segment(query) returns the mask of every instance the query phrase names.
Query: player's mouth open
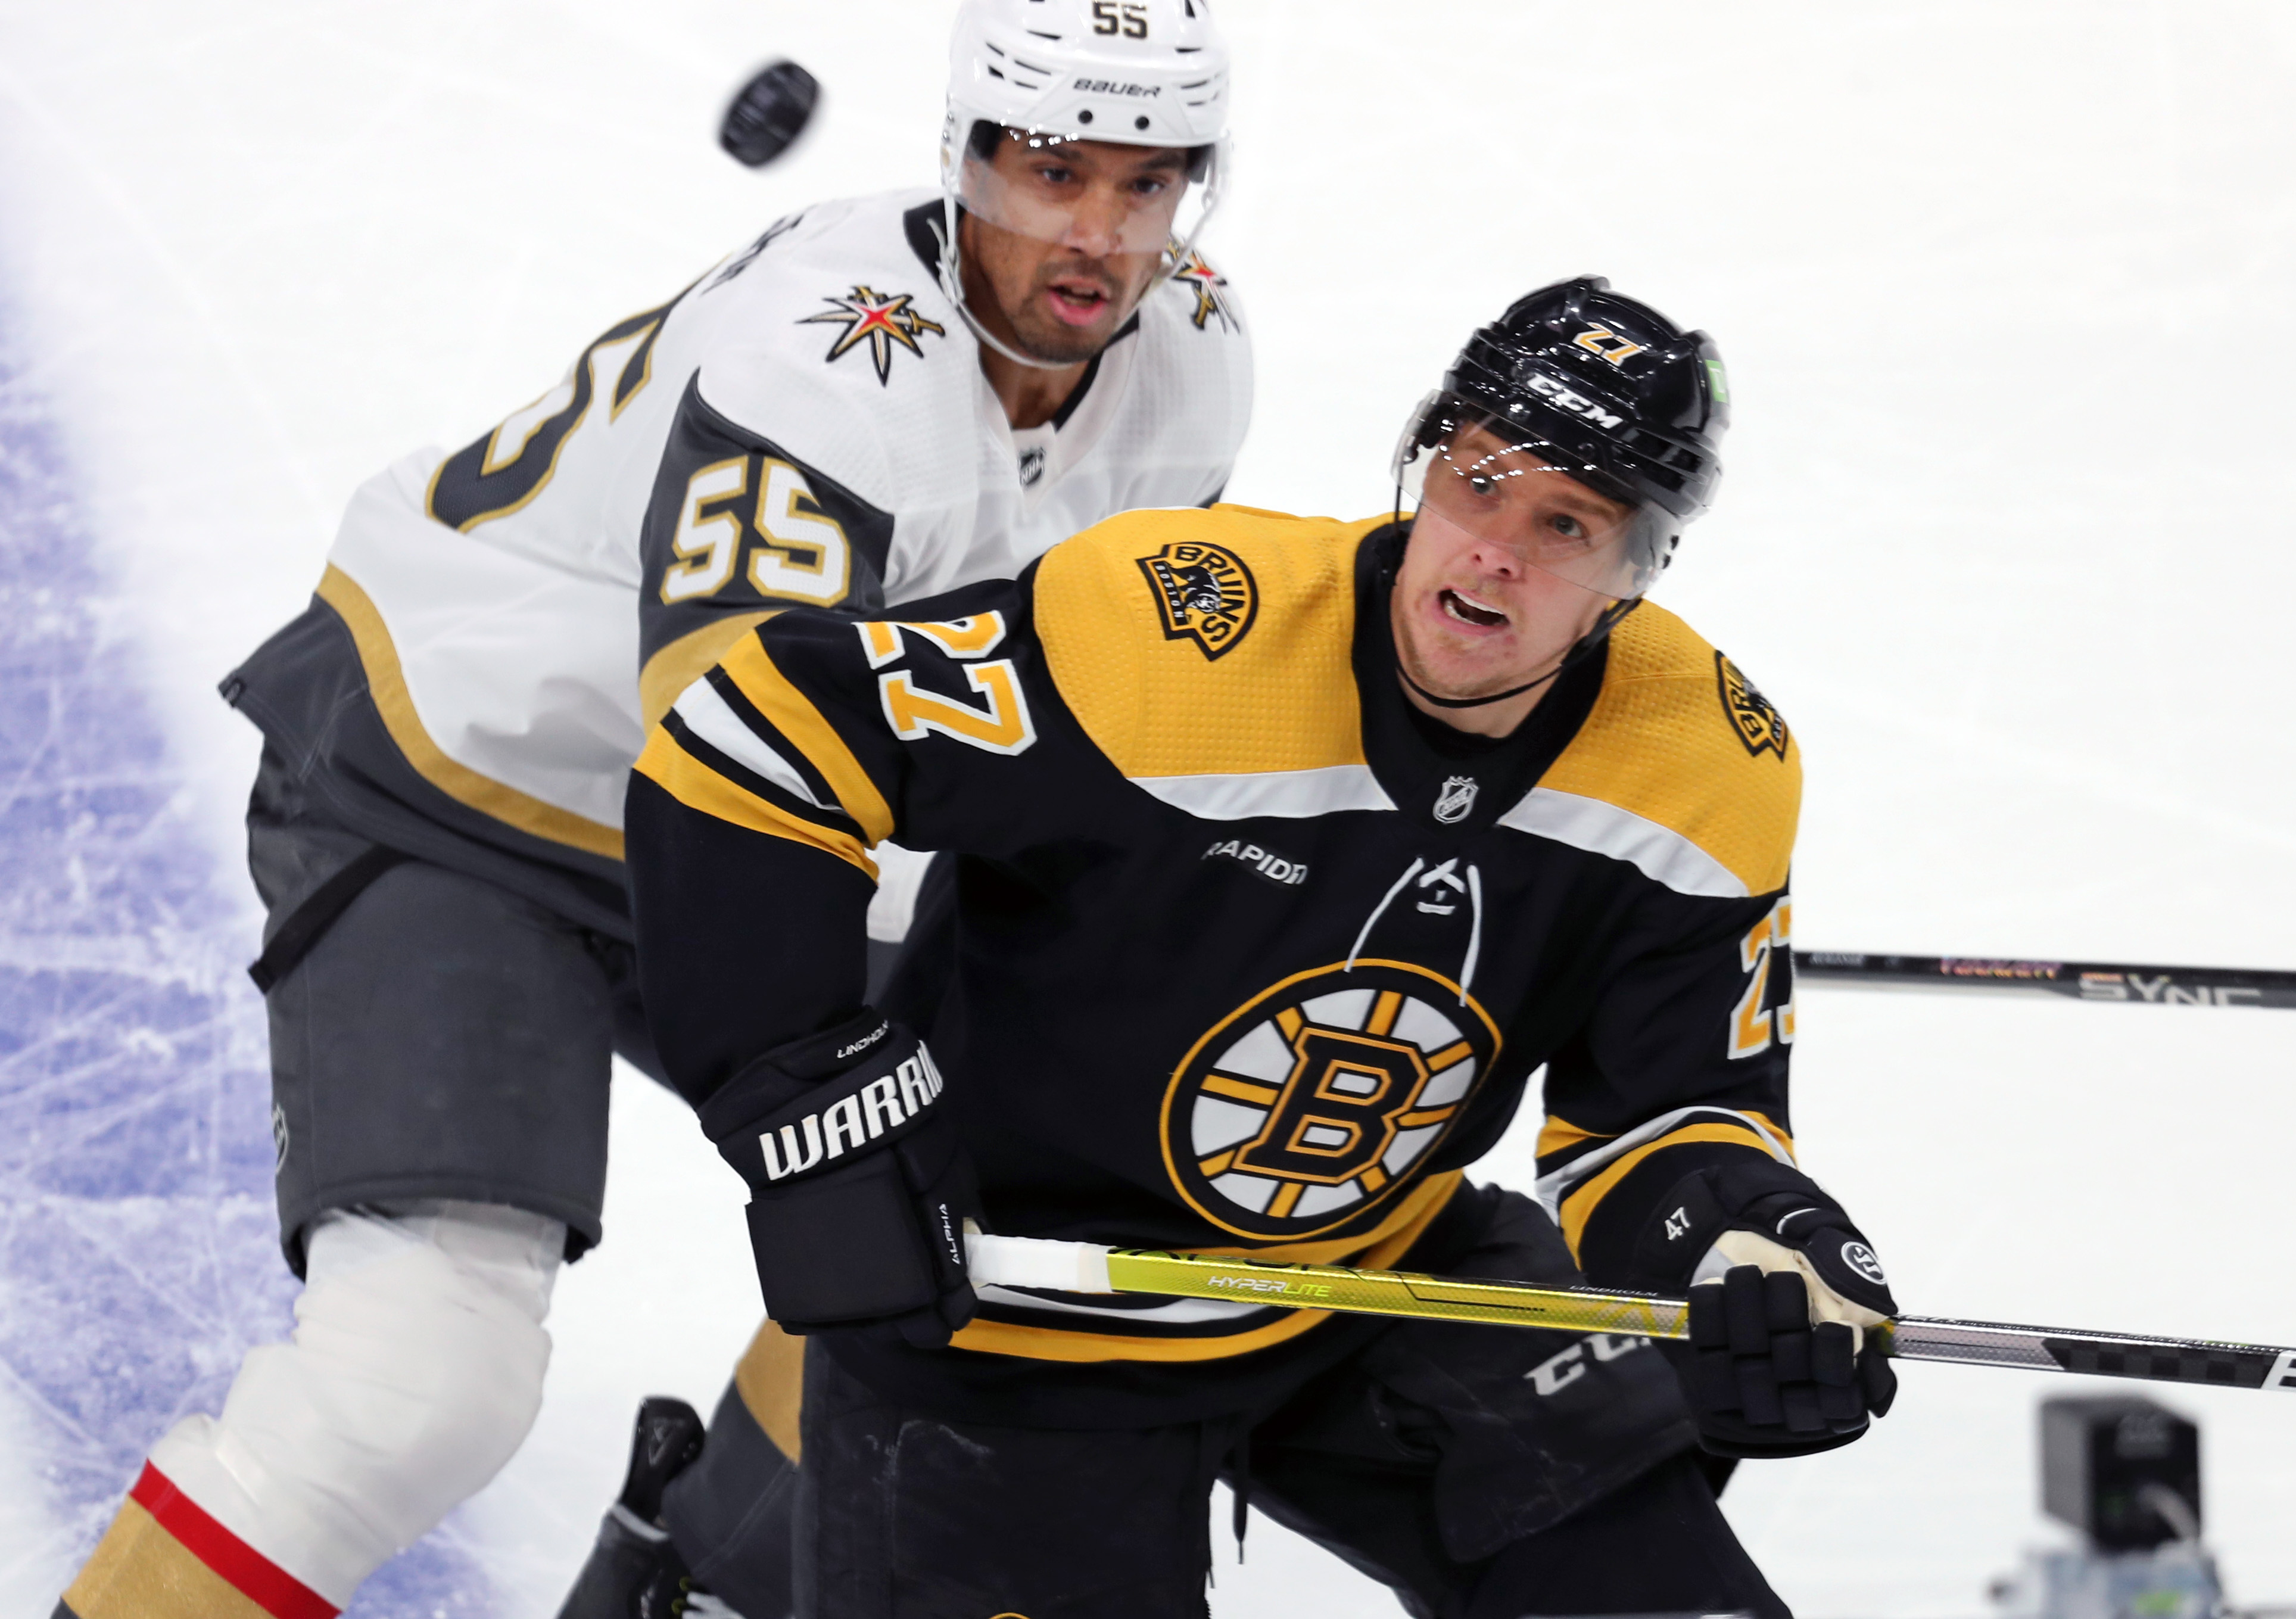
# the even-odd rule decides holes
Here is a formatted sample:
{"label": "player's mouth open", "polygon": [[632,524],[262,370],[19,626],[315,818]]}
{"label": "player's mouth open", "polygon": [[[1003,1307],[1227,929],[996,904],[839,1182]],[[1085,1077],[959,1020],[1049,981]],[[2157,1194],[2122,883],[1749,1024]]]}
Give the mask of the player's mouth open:
{"label": "player's mouth open", "polygon": [[1491,629],[1507,624],[1510,620],[1503,611],[1477,601],[1453,589],[1446,588],[1439,593],[1439,602],[1445,612],[1456,621],[1479,629]]}
{"label": "player's mouth open", "polygon": [[1055,316],[1065,323],[1077,325],[1088,325],[1098,319],[1110,301],[1110,295],[1103,288],[1086,283],[1066,282],[1053,284],[1046,289],[1048,300]]}

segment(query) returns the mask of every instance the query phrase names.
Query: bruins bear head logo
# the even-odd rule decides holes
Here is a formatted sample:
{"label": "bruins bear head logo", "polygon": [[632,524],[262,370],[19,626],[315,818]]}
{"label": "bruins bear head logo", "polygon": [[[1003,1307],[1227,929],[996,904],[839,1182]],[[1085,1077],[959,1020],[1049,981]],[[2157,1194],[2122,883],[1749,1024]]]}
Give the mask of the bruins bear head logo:
{"label": "bruins bear head logo", "polygon": [[1168,639],[1192,639],[1208,659],[1216,659],[1240,644],[1256,618],[1258,597],[1256,583],[1244,562],[1223,547],[1202,542],[1179,541],[1166,545],[1159,554],[1136,559],[1150,584]]}
{"label": "bruins bear head logo", "polygon": [[1452,1130],[1497,1054],[1500,1036],[1482,1008],[1449,980],[1408,963],[1361,959],[1291,976],[1250,1000],[1200,1039],[1177,1070],[1163,1103],[1164,1154],[1175,1186],[1192,1208],[1221,1229],[1254,1239],[1287,1240],[1312,1236],[1359,1219],[1395,1196]]}
{"label": "bruins bear head logo", "polygon": [[1726,656],[1717,651],[1716,659],[1721,703],[1726,716],[1748,752],[1758,758],[1766,752],[1774,752],[1782,761],[1786,756],[1790,737],[1789,727],[1775,709]]}

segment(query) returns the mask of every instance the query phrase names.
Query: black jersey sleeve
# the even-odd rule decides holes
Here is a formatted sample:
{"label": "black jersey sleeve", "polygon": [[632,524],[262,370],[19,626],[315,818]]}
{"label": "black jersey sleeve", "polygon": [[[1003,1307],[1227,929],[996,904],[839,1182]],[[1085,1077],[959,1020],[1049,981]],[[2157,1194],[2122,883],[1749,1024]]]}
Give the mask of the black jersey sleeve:
{"label": "black jersey sleeve", "polygon": [[697,1107],[758,1055],[835,1024],[860,1007],[866,981],[866,915],[874,886],[861,869],[811,844],[767,834],[693,806],[644,773],[632,777],[625,810],[632,905],[638,936],[641,989],[664,1074]]}
{"label": "black jersey sleeve", "polygon": [[1622,965],[1608,978],[1589,1021],[1550,1059],[1546,1081],[1547,1117],[1538,1142],[1541,1192],[1588,1277],[1599,1285],[1635,1285],[1635,1249],[1681,1178],[1734,1155],[1755,1154],[1791,1163],[1793,1151],[1787,1104],[1789,1055],[1794,1033],[1790,896],[1783,892],[1737,900],[1697,900],[1658,890],[1647,896],[1621,946]]}
{"label": "black jersey sleeve", "polygon": [[927,848],[995,848],[1021,793],[994,778],[1037,741],[1020,663],[1029,652],[1023,586],[998,581],[959,591],[924,606],[947,617],[891,621],[797,610],[746,633],[661,718],[635,768],[626,837],[650,1010],[671,1079],[690,1097],[706,1097],[749,1056],[847,1016],[859,1000],[866,910],[878,873],[869,851],[890,837]]}
{"label": "black jersey sleeve", "polygon": [[702,395],[699,373],[687,383],[657,471],[641,530],[641,693],[650,722],[731,645],[772,613],[797,605],[866,612],[879,605],[895,519],[823,471],[718,411]]}

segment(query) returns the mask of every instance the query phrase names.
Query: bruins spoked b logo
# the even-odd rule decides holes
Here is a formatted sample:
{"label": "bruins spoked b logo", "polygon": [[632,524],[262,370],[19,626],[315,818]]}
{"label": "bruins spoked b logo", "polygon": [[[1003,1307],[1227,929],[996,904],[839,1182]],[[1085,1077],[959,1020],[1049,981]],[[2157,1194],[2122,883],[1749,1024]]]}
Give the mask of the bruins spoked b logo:
{"label": "bruins spoked b logo", "polygon": [[1472,996],[1463,1007],[1457,984],[1422,967],[1391,961],[1357,960],[1350,972],[1339,964],[1289,977],[1249,1001],[1201,1038],[1182,1062],[1166,1094],[1162,1121],[1165,1155],[1175,1185],[1190,1205],[1216,1225],[1246,1237],[1277,1240],[1305,1237],[1357,1219],[1397,1194],[1414,1169],[1448,1134],[1498,1052],[1498,1031]]}
{"label": "bruins spoked b logo", "polygon": [[1216,659],[1240,644],[1255,620],[1258,603],[1256,583],[1244,562],[1223,547],[1201,542],[1182,541],[1168,544],[1159,554],[1136,559],[1150,584],[1161,617],[1166,639],[1192,638],[1208,659]]}

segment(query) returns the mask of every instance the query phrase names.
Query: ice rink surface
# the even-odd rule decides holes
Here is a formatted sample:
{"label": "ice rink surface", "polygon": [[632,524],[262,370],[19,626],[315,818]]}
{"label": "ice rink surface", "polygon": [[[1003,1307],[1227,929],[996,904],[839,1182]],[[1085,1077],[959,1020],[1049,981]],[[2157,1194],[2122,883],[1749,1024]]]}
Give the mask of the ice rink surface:
{"label": "ice rink surface", "polygon": [[[1353,517],[1380,508],[1393,433],[1466,332],[1533,284],[1591,271],[1718,337],[1736,407],[1723,494],[1657,595],[1740,661],[1800,730],[1808,761],[1796,916],[1803,947],[2296,966],[2291,435],[2296,433],[2296,11],[2275,0],[1914,0],[1902,4],[1219,0],[1234,47],[1239,181],[1207,242],[1257,333],[1259,402],[1232,499]],[[260,1007],[236,972],[257,939],[237,831],[256,736],[213,696],[214,681],[304,600],[352,486],[414,444],[460,444],[550,384],[591,336],[808,201],[933,180],[948,5],[755,3],[0,2],[0,1616],[44,1616],[154,1436],[182,1409],[212,1409],[244,1344],[281,1331],[291,1291],[270,1229]],[[2296,1092],[2296,1015],[1808,990],[1794,1111],[1805,1162],[1860,1218],[1916,1312],[2296,1343],[2286,1175]],[[361,1594],[358,1615],[548,1615],[615,1486],[636,1399],[655,1389],[711,1401],[756,1314],[733,1181],[671,1099],[633,1080],[618,1098],[607,1245],[561,1282],[548,1401],[534,1437],[495,1485]],[[2075,1380],[1916,1366],[1895,1414],[1845,1452],[1742,1471],[1727,1508],[1784,1596],[1809,1616],[1973,1615],[2021,1545],[2049,1535],[2033,1505],[2033,1404]],[[2240,1603],[2296,1599],[2296,1400],[2173,1391],[2204,1425],[2210,1533]],[[1386,1594],[1262,1522],[1242,1567],[1221,1553],[1215,1612],[1344,1619],[1398,1611]],[[808,142],[779,168],[749,174],[713,150],[717,109],[748,68],[779,53],[808,64],[828,95]],[[1519,1131],[1485,1167],[1524,1185],[1529,1138]]]}

